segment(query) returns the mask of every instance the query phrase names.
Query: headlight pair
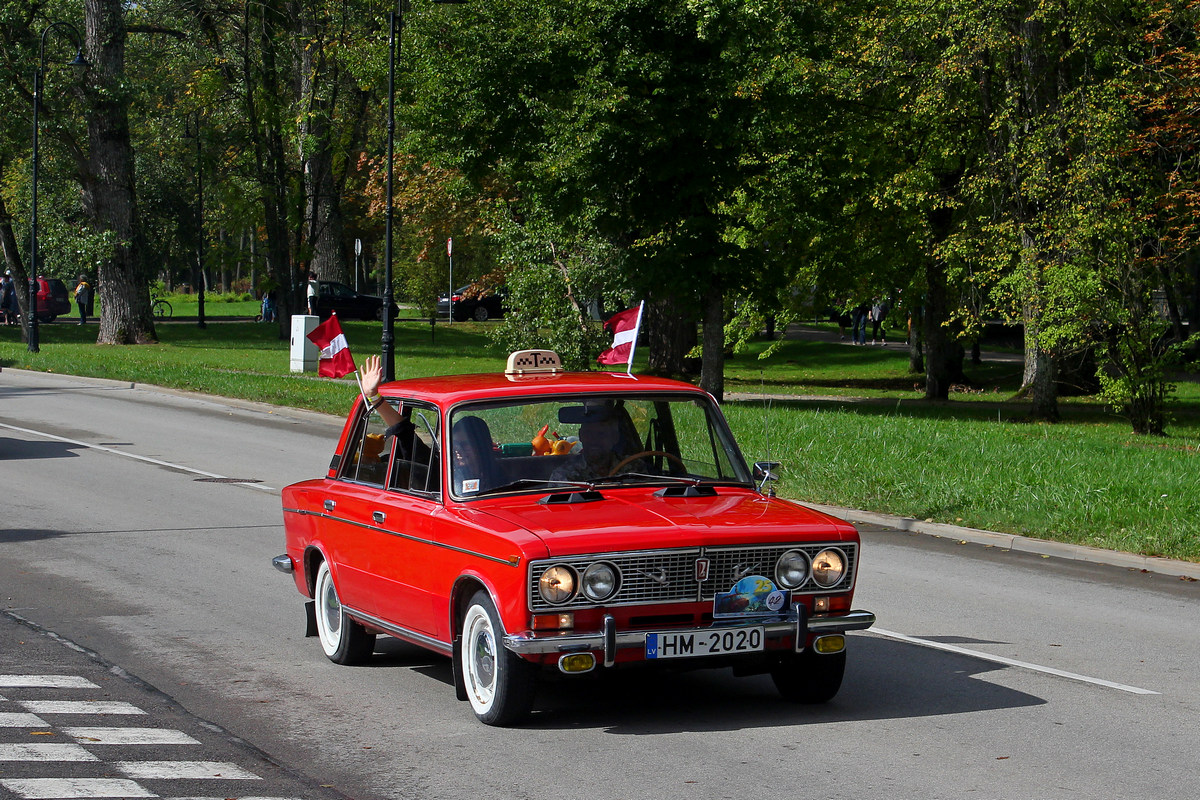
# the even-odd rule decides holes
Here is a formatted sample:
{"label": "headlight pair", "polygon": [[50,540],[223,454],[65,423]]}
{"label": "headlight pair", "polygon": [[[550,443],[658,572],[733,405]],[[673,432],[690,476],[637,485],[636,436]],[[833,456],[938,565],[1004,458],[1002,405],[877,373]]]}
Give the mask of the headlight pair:
{"label": "headlight pair", "polygon": [[602,602],[616,594],[620,581],[620,576],[616,566],[606,562],[598,562],[586,567],[580,580],[575,569],[569,566],[560,564],[551,566],[544,570],[539,580],[538,587],[542,599],[551,604],[560,605],[571,601],[580,590],[592,602]]}
{"label": "headlight pair", "polygon": [[782,555],[776,563],[776,581],[785,588],[794,590],[804,585],[811,575],[813,582],[822,589],[830,589],[842,581],[846,574],[847,558],[839,548],[825,548],[810,560],[802,550],[789,550]]}

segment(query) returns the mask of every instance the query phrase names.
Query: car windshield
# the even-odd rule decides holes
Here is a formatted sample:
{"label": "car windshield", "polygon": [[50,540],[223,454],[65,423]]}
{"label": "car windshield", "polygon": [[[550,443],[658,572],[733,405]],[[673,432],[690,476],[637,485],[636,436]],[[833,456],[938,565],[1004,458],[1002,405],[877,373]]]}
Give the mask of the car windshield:
{"label": "car windshield", "polygon": [[568,491],[578,488],[634,483],[662,485],[751,484],[750,474],[719,411],[708,397],[680,394],[671,395],[611,394],[549,398],[542,396],[518,401],[461,405],[455,409],[450,420],[451,494],[460,499],[511,492]]}

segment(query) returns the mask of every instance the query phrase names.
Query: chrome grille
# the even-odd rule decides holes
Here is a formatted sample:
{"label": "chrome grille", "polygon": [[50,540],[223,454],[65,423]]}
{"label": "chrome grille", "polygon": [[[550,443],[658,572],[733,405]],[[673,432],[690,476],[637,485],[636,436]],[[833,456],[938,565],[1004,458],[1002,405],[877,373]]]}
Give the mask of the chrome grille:
{"label": "chrome grille", "polygon": [[[775,564],[783,553],[793,549],[804,551],[810,559],[826,547],[838,547],[847,556],[847,575],[834,591],[841,591],[853,585],[856,562],[856,545],[852,543],[819,543],[815,544],[789,544],[742,547],[721,547],[597,554],[531,561],[528,576],[528,603],[533,612],[564,610],[600,605],[609,606],[687,602],[714,599],[716,593],[728,591],[739,578],[751,574],[762,574],[774,580]],[[538,591],[538,580],[545,568],[557,564],[570,566],[580,578],[588,566],[601,561],[615,565],[621,574],[620,586],[615,596],[602,604],[595,603],[580,593],[567,603],[557,605],[547,604]],[[710,560],[708,581],[696,582],[696,560],[702,557]],[[824,591],[811,582],[811,577],[807,583],[794,591],[800,593]]]}

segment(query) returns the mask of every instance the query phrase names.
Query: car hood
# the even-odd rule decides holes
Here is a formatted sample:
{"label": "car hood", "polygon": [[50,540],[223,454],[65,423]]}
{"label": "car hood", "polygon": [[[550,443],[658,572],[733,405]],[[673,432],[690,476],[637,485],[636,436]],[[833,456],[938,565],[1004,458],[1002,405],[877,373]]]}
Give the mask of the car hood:
{"label": "car hood", "polygon": [[527,495],[475,507],[478,511],[530,532],[544,543],[549,557],[616,551],[748,543],[857,540],[857,531],[851,524],[806,507],[777,498],[769,498],[744,489],[720,488],[716,497],[658,497],[646,490],[602,490],[603,500],[584,503],[544,504]]}

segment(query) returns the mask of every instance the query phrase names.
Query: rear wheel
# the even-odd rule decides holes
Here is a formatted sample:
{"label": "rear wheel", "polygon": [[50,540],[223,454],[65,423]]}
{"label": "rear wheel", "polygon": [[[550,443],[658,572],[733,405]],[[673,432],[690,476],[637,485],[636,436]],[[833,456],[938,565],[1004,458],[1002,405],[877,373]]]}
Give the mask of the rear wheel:
{"label": "rear wheel", "polygon": [[323,650],[331,661],[344,665],[360,664],[369,659],[374,650],[375,634],[367,633],[363,627],[346,614],[340,602],[327,561],[322,561],[317,574],[314,591],[317,632]]}
{"label": "rear wheel", "polygon": [[783,656],[771,670],[771,677],[782,696],[789,701],[806,704],[820,704],[831,700],[838,692],[843,679],[846,662],[846,651],[834,654],[817,654],[810,648],[801,653],[790,653]]}
{"label": "rear wheel", "polygon": [[505,648],[501,640],[503,633],[495,607],[489,595],[481,590],[473,596],[463,617],[460,650],[464,687],[474,712],[479,720],[488,725],[502,726],[514,723],[527,715],[532,707],[535,685],[535,667]]}

